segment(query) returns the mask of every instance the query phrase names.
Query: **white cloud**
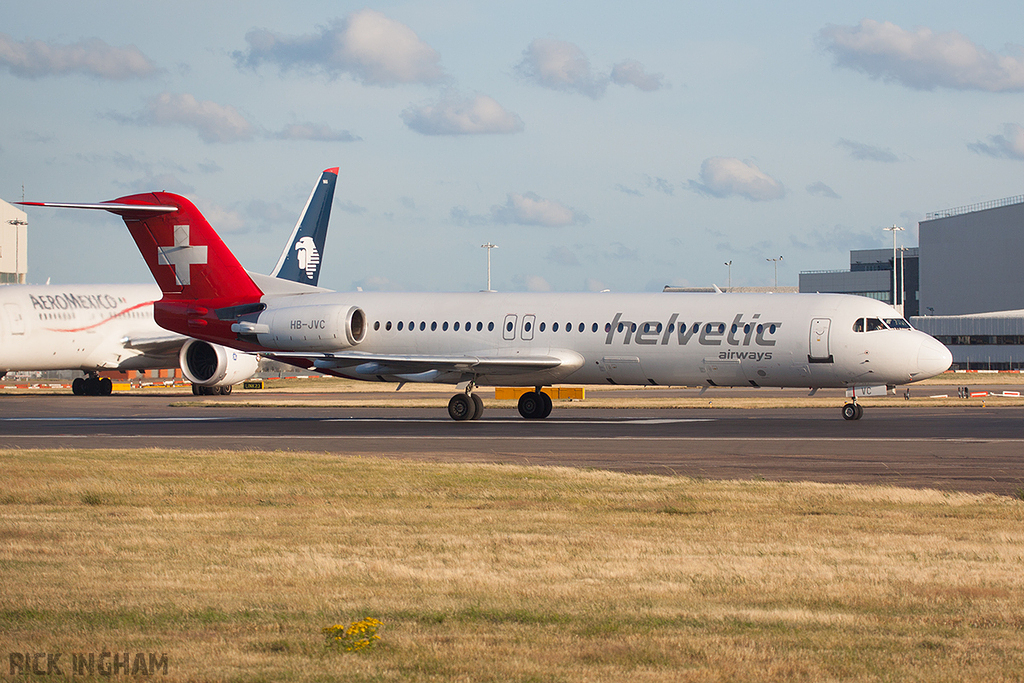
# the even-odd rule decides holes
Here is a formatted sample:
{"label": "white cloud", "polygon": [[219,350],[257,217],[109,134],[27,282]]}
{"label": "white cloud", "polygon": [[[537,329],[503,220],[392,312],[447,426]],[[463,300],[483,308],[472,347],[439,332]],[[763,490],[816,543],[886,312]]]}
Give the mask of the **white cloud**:
{"label": "white cloud", "polygon": [[522,194],[510,193],[505,205],[491,207],[493,221],[500,223],[552,227],[559,227],[587,221],[587,217],[556,201],[542,198],[531,192]]}
{"label": "white cloud", "polygon": [[643,91],[655,91],[664,87],[662,74],[648,74],[642,64],[635,60],[625,60],[613,66],[610,77],[612,82],[622,86],[631,85]]}
{"label": "white cloud", "polygon": [[785,189],[781,183],[762,171],[755,164],[735,158],[715,157],[707,159],[702,163],[699,182],[690,179],[690,187],[704,194],[721,198],[732,196],[740,196],[752,201],[768,201],[782,198],[785,194]]}
{"label": "white cloud", "polygon": [[249,232],[247,222],[238,210],[229,209],[219,205],[207,202],[198,198],[195,203],[209,223],[220,234],[235,233],[242,233]]}
{"label": "white cloud", "polygon": [[618,261],[640,261],[638,250],[629,248],[623,242],[613,242],[605,252],[606,258]]}
{"label": "white cloud", "polygon": [[825,50],[832,53],[836,65],[860,71],[873,78],[897,82],[911,88],[929,90],[939,87],[966,90],[980,90],[996,92],[1024,92],[1024,56],[1018,48],[1016,56],[996,54],[976,45],[957,31],[937,33],[923,27],[909,31],[891,23],[865,19],[856,26],[827,26],[819,32],[819,39]]}
{"label": "white cloud", "polygon": [[841,139],[837,142],[837,146],[846,148],[850,151],[851,157],[858,160],[875,161],[885,163],[894,163],[900,160],[899,156],[890,150],[846,139]]}
{"label": "white cloud", "polygon": [[408,290],[404,286],[384,276],[372,275],[357,281],[353,282],[353,287],[366,291],[384,291],[388,292],[403,291]]}
{"label": "white cloud", "polygon": [[807,186],[806,189],[809,194],[816,196],[833,199],[839,199],[841,198],[831,187],[820,181],[818,181]]}
{"label": "white cloud", "polygon": [[521,132],[524,128],[523,120],[517,115],[504,109],[497,101],[485,95],[477,95],[471,99],[443,96],[437,103],[420,106],[412,106],[402,112],[402,117],[409,128],[426,135],[505,134]]}
{"label": "white cloud", "polygon": [[987,144],[980,142],[968,144],[969,148],[976,152],[995,157],[1002,157],[1019,160],[1024,160],[1024,127],[1017,124],[1004,124],[1004,132],[1000,135],[989,136]]}
{"label": "white cloud", "polygon": [[195,187],[187,184],[178,179],[174,174],[165,172],[155,174],[149,173],[129,183],[120,185],[138,193],[149,192],[157,190],[171,192],[183,195],[191,194],[195,192]]}
{"label": "white cloud", "polygon": [[646,187],[673,197],[675,189],[673,184],[664,178],[645,175],[645,179]]}
{"label": "white cloud", "polygon": [[165,92],[150,100],[143,112],[131,117],[113,116],[118,120],[146,125],[173,126],[177,125],[195,129],[204,142],[232,142],[252,139],[255,132],[255,127],[230,105],[223,105],[210,101],[200,101],[190,94],[174,94]]}
{"label": "white cloud", "polygon": [[549,252],[546,259],[560,266],[570,267],[573,266],[579,266],[580,262],[573,250],[565,246],[553,247]]}
{"label": "white cloud", "polygon": [[347,130],[336,130],[325,124],[307,123],[290,124],[273,136],[278,139],[287,140],[305,140],[323,142],[350,142],[363,140],[362,138],[353,135]]}
{"label": "white cloud", "polygon": [[520,74],[542,86],[556,90],[582,94],[595,99],[602,97],[607,87],[607,79],[593,74],[589,60],[580,48],[572,43],[553,39],[539,38],[532,41],[523,54],[523,59],[515,68]]}
{"label": "white cloud", "polygon": [[153,76],[160,70],[134,45],[116,49],[98,38],[91,38],[68,45],[57,45],[37,40],[19,42],[0,32],[0,65],[6,66],[11,73],[17,77],[34,79],[49,76],[80,74],[108,80],[123,80]]}
{"label": "white cloud", "polygon": [[255,68],[266,62],[276,64],[283,70],[294,68],[309,68],[323,71],[331,77],[347,74],[367,85],[388,86],[407,83],[435,83],[445,78],[438,53],[419,38],[411,28],[374,10],[364,9],[350,14],[343,20],[336,20],[316,33],[299,36],[287,36],[264,29],[253,29],[245,36],[250,48],[246,54],[234,54],[237,65]]}
{"label": "white cloud", "polygon": [[524,283],[527,291],[532,292],[549,292],[553,289],[543,276],[535,275],[527,276]]}

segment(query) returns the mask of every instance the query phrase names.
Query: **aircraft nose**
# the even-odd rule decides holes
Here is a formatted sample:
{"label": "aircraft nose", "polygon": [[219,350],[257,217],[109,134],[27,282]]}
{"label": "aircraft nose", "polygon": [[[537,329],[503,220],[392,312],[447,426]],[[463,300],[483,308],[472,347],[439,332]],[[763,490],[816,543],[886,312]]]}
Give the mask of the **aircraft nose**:
{"label": "aircraft nose", "polygon": [[926,336],[922,341],[918,351],[916,369],[914,380],[922,380],[940,374],[948,369],[952,362],[952,354],[944,345],[932,337]]}

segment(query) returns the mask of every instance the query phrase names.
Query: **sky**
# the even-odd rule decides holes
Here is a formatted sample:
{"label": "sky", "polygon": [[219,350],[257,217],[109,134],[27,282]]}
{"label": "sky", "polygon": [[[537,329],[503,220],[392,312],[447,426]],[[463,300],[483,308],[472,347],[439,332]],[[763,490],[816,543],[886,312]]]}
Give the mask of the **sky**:
{"label": "sky", "polygon": [[[91,203],[159,189],[191,198],[247,269],[270,273],[321,170],[338,166],[339,174],[320,285],[342,291],[474,291],[486,288],[486,243],[492,243],[492,288],[502,291],[659,291],[665,286],[766,286],[796,286],[800,271],[848,269],[850,249],[892,247],[891,225],[904,227],[901,244],[917,246],[918,223],[929,212],[1024,194],[1024,23],[1018,2],[864,2],[468,2],[217,2],[182,0],[173,4],[36,0],[0,8],[0,199]],[[29,283],[148,283],[152,279],[120,219],[107,213],[29,209]]]}

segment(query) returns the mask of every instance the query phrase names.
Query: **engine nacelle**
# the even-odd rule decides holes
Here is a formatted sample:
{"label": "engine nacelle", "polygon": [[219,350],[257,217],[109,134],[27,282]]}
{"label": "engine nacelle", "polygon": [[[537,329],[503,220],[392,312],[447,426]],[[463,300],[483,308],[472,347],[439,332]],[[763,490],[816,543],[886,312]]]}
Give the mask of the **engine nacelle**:
{"label": "engine nacelle", "polygon": [[257,372],[259,360],[257,356],[203,341],[190,339],[183,345],[179,354],[179,363],[185,377],[195,385],[210,387],[219,387],[230,386],[250,378]]}
{"label": "engine nacelle", "polygon": [[366,315],[360,307],[341,305],[299,306],[271,309],[261,313],[253,329],[261,346],[265,348],[293,351],[311,351],[330,352],[354,346],[362,342],[366,334]]}

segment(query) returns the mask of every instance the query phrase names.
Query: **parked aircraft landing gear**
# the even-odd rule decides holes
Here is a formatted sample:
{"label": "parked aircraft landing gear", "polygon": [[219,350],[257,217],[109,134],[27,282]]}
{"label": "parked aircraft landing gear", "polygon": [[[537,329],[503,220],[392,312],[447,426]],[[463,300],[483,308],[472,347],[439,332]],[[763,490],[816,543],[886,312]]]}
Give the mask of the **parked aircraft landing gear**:
{"label": "parked aircraft landing gear", "polygon": [[192,384],[192,393],[195,395],[229,395],[233,389],[232,385],[217,387],[210,387],[194,384]]}
{"label": "parked aircraft landing gear", "polygon": [[73,380],[72,385],[73,395],[108,396],[112,394],[112,381],[108,378],[101,378],[96,375],[89,375],[86,377],[80,377]]}
{"label": "parked aircraft landing gear", "polygon": [[451,418],[457,421],[463,421],[479,419],[482,415],[484,408],[483,402],[481,397],[473,393],[466,392],[454,395],[450,400],[448,406],[448,411]]}
{"label": "parked aircraft landing gear", "polygon": [[843,406],[842,411],[842,415],[845,420],[858,420],[862,418],[863,414],[863,408],[860,404],[854,403],[848,403]]}
{"label": "parked aircraft landing gear", "polygon": [[543,419],[550,415],[553,406],[551,398],[538,387],[535,391],[524,393],[520,398],[518,404],[518,410],[522,417],[529,419]]}

